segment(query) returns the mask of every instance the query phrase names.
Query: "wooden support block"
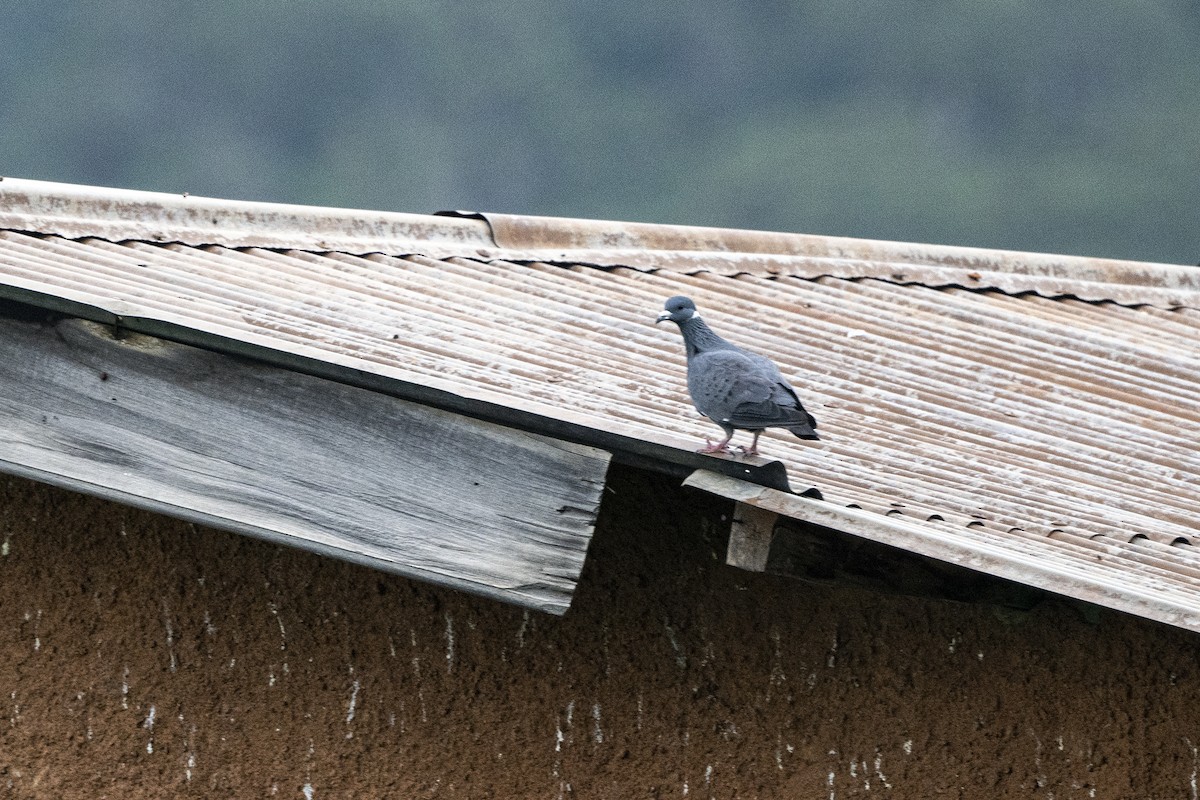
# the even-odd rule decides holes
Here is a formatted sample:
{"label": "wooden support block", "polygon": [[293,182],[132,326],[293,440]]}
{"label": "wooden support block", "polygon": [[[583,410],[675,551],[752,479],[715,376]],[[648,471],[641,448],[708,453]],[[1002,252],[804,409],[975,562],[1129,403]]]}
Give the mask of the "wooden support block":
{"label": "wooden support block", "polygon": [[737,503],[734,511],[727,552],[727,564],[754,572],[764,572],[767,566],[768,558],[778,514],[744,503]]}

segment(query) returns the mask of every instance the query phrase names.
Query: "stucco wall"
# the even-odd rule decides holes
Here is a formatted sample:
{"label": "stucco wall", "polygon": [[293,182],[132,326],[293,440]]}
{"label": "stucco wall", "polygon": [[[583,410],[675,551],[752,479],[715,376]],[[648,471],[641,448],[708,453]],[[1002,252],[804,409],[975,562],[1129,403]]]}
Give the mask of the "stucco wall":
{"label": "stucco wall", "polygon": [[596,797],[1195,798],[1200,764],[1200,677],[1197,636],[1108,612],[1092,618],[1053,601],[1024,612],[813,585],[736,571],[721,564],[723,502],[679,490],[670,479],[615,468],[587,568],[571,613],[559,620],[15,479],[0,478],[0,796],[81,798],[202,797]]}

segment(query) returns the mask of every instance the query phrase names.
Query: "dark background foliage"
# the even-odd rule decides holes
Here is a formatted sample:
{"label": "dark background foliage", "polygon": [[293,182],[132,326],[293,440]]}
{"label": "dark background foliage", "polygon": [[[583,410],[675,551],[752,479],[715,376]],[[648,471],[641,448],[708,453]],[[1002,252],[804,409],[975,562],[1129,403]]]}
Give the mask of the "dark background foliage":
{"label": "dark background foliage", "polygon": [[1200,6],[1189,0],[925,0],[799,0],[792,2],[559,3],[533,0],[491,4],[381,0],[151,3],[147,0],[17,4],[0,24],[0,172],[12,176],[240,198],[423,212],[452,208],[770,229],[1196,263],[1200,191]]}

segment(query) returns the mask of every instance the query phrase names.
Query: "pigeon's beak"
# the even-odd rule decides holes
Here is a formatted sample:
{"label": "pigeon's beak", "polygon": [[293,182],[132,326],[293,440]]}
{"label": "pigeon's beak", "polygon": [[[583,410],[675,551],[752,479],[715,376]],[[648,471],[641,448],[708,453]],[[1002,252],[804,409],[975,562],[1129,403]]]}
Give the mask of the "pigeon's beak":
{"label": "pigeon's beak", "polygon": [[665,321],[670,320],[671,316],[670,312],[664,311],[658,315],[655,324]]}

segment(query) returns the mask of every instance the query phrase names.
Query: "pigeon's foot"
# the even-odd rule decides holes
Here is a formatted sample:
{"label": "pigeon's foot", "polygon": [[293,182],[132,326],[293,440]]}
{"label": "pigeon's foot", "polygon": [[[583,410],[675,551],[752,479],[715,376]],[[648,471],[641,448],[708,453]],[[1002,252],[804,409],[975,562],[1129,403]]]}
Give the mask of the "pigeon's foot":
{"label": "pigeon's foot", "polygon": [[757,447],[757,442],[762,431],[755,431],[753,434],[753,439],[750,447],[742,446],[738,448],[743,456],[755,456],[759,454]]}
{"label": "pigeon's foot", "polygon": [[711,439],[706,439],[706,446],[696,451],[702,453],[708,454],[719,453],[732,454],[728,444],[728,439],[714,444]]}

